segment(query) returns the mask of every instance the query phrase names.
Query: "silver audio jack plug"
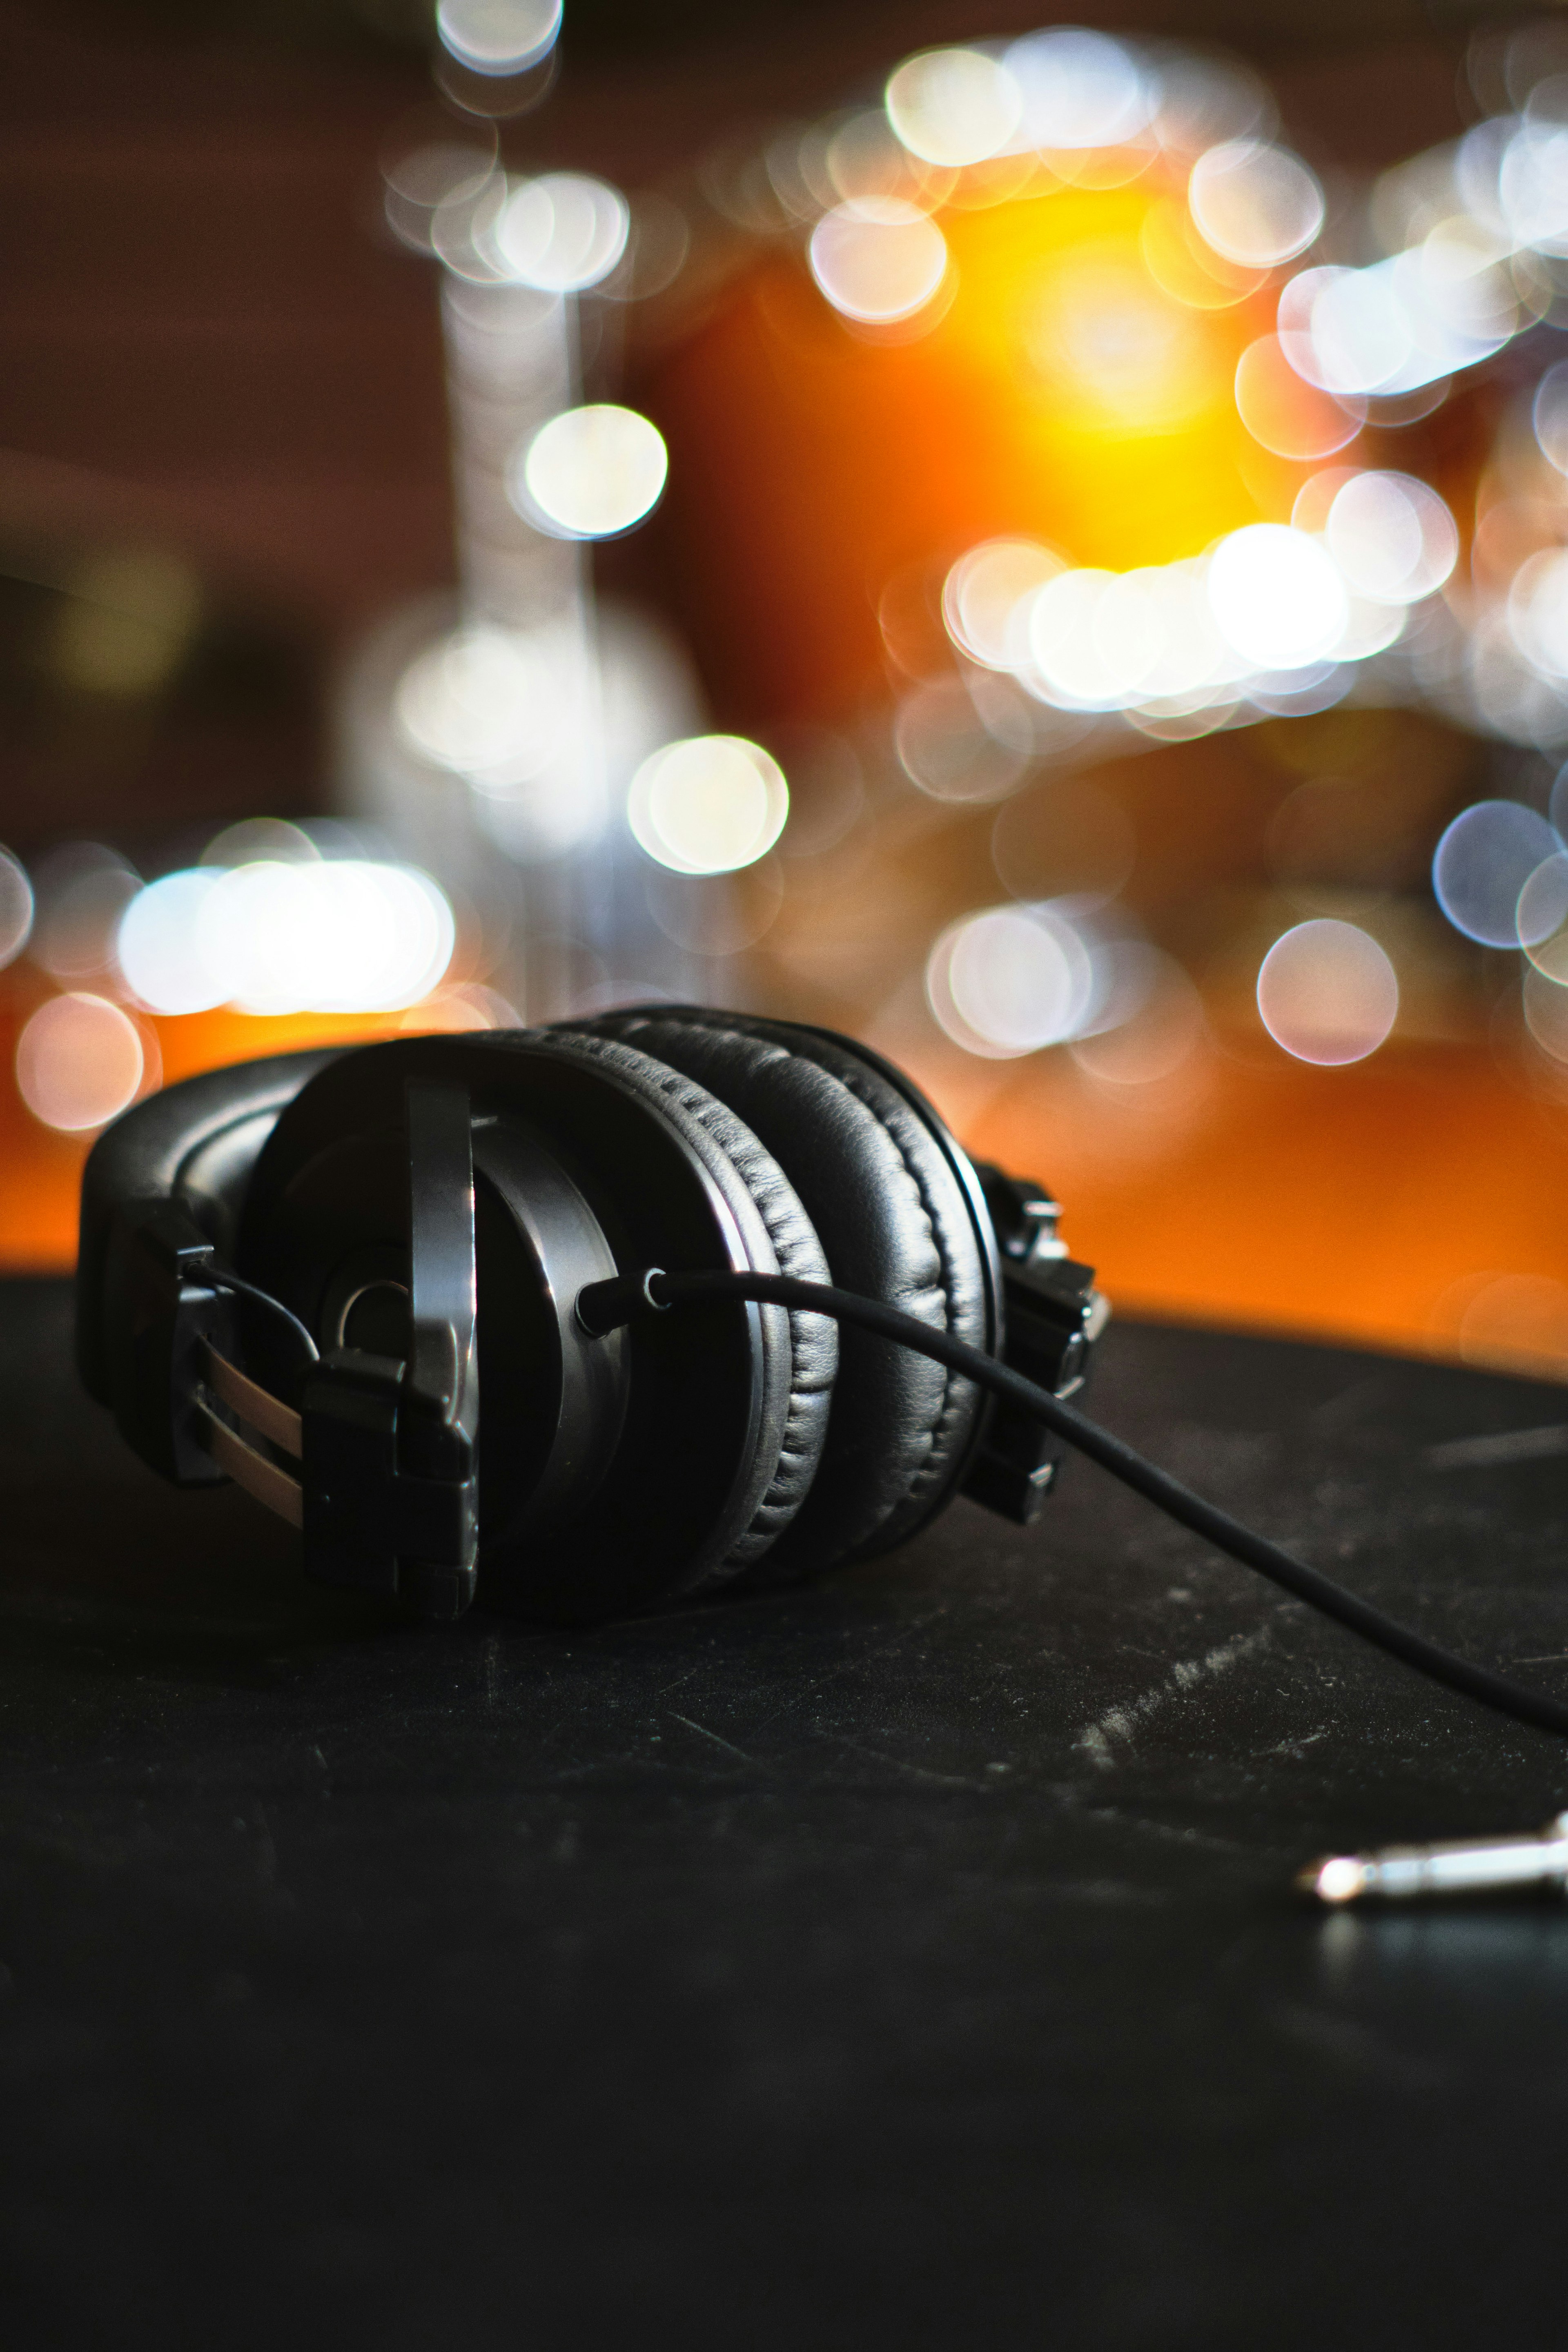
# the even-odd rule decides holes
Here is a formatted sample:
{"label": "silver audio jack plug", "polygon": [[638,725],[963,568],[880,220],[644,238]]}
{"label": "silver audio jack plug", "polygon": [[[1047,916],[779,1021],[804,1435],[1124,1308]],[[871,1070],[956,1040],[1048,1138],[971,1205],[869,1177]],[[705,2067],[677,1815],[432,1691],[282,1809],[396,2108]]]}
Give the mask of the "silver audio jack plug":
{"label": "silver audio jack plug", "polygon": [[1496,1890],[1552,1881],[1568,1892],[1568,1814],[1565,1811],[1534,1833],[1484,1840],[1390,1845],[1362,1853],[1321,1857],[1297,1873],[1296,1887],[1326,1904],[1337,1906],[1368,1896],[1394,1899]]}

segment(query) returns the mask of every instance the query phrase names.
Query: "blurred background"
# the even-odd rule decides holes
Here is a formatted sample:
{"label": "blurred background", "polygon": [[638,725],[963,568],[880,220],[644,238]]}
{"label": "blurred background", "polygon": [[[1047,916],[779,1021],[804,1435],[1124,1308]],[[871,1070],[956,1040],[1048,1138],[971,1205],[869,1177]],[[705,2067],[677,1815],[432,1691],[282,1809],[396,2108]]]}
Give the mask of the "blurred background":
{"label": "blurred background", "polygon": [[1568,22],[1458,8],[1172,6],[1068,25],[963,0],[891,10],[557,0],[57,0],[0,8],[6,278],[0,355],[0,1262],[16,1270],[69,1266],[80,1162],[96,1131],[144,1092],[207,1066],[321,1041],[546,1020],[638,998],[692,999],[845,1028],[912,1068],[971,1147],[1049,1182],[1120,1307],[1568,1371]]}

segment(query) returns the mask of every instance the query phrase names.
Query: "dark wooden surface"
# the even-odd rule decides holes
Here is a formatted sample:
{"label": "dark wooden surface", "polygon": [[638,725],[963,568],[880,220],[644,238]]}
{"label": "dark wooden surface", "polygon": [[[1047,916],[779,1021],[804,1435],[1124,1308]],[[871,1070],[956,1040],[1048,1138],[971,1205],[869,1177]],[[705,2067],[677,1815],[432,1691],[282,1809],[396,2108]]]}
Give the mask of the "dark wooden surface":
{"label": "dark wooden surface", "polygon": [[[184,1498],[157,1486],[70,1385],[64,1285],[10,1283],[0,1353],[0,2234],[7,2346],[752,2347],[1551,2345],[1562,2339],[1560,2157],[1568,2114],[1568,1912],[1551,1901],[1324,1918],[1289,1895],[1292,1866],[1326,1843],[1531,1825],[1568,1799],[1561,1751],[1427,1688],[1295,1610],[1077,1465],[1040,1528],[1023,1536],[963,1505],[902,1555],[791,1597],[706,1608],[563,1639],[477,1614],[455,1631],[414,1631],[299,1581],[291,1540],[231,1492]],[[1194,1481],[1451,1643],[1567,1686],[1561,1458],[1451,1465],[1435,1445],[1568,1422],[1563,1390],[1264,1340],[1113,1327],[1096,1399],[1101,1414]]]}

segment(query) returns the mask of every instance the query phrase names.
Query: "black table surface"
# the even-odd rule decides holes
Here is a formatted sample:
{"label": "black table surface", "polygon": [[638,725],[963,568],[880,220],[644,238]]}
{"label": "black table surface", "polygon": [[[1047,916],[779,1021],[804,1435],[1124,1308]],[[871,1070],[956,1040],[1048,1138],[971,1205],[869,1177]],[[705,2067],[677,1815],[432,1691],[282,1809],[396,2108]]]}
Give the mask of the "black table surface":
{"label": "black table surface", "polygon": [[[1561,1748],[1433,1689],[1277,1595],[1079,1464],[1027,1534],[962,1505],[902,1553],[786,1596],[706,1605],[589,1633],[542,1633],[478,1612],[455,1629],[416,1629],[300,1580],[293,1538],[232,1490],[180,1496],[142,1471],[71,1383],[65,1284],[0,1285],[0,2337],[6,2346],[732,2347],[1549,2345],[1564,2336],[1560,2161],[1568,2118],[1568,1909],[1552,1898],[1323,1915],[1290,1893],[1293,1867],[1326,1846],[1531,1827],[1568,1801]],[[1546,1430],[1568,1438],[1568,1393],[1484,1373],[1191,1330],[1112,1326],[1094,1399],[1101,1417],[1217,1498],[1453,1645],[1568,1690],[1563,1461]]]}

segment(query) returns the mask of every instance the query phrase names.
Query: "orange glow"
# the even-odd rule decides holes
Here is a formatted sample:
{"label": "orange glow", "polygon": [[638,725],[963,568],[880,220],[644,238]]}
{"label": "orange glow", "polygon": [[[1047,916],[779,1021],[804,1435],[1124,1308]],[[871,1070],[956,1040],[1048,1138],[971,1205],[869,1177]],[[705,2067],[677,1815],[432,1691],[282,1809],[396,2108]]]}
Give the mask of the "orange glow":
{"label": "orange glow", "polygon": [[[1107,1291],[1122,1311],[1243,1328],[1271,1328],[1422,1353],[1458,1354],[1562,1378],[1568,1357],[1568,1235],[1560,1214],[1561,1174],[1568,1147],[1568,1104],[1524,1087],[1483,1048],[1386,1046],[1370,1062],[1331,1071],[1215,1051],[1121,1103],[1064,1056],[1031,1064],[965,1124],[973,1149],[1037,1174],[1071,1204],[1068,1234],[1074,1253],[1096,1264]],[[923,1074],[941,1097],[954,1075],[933,1066]]]}
{"label": "orange glow", "polygon": [[673,493],[664,526],[679,545],[695,592],[687,620],[741,708],[833,713],[879,677],[881,649],[870,604],[900,566],[958,554],[989,537],[1037,537],[1075,563],[1120,570],[1194,556],[1222,534],[1259,520],[1286,520],[1304,476],[1258,446],[1237,416],[1233,386],[1241,352],[1271,331],[1277,278],[1241,269],[1188,238],[1180,176],[1158,163],[1127,184],[1102,188],[1038,181],[1007,202],[964,204],[960,191],[936,215],[950,255],[952,298],[935,318],[881,331],[837,317],[796,259],[767,255],[734,280],[690,334],[661,353],[636,390],[670,443]]}
{"label": "orange glow", "polygon": [[[49,1129],[27,1110],[17,1089],[16,1072],[17,1044],[30,1016],[47,1001],[61,1001],[44,975],[24,964],[0,974],[0,1266],[18,1272],[66,1271],[75,1263],[80,1171],[95,1133],[67,1133]],[[155,1039],[165,1085],[223,1065],[329,1044],[355,1044],[410,1028],[418,1018],[415,1013],[335,1016],[303,1014],[276,1018],[250,1017],[226,1010],[185,1016],[138,1016],[145,1031]],[[438,1004],[432,1008],[431,1026],[450,1025],[450,1015]]]}

